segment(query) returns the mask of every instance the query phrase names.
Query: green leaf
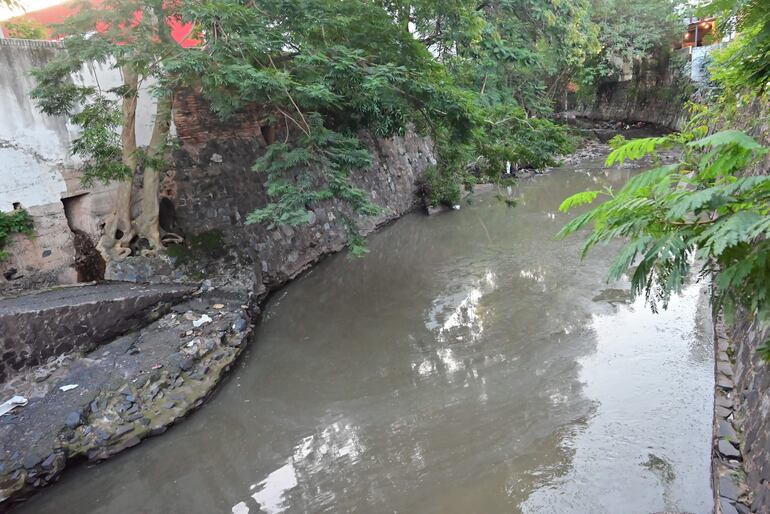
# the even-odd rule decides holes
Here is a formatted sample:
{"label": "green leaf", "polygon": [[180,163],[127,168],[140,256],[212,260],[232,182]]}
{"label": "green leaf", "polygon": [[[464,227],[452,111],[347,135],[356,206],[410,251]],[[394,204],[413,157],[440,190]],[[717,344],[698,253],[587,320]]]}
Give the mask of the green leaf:
{"label": "green leaf", "polygon": [[718,148],[727,145],[736,145],[741,148],[748,150],[758,150],[764,148],[752,138],[741,131],[735,130],[727,130],[719,132],[707,137],[688,143],[688,146],[695,148],[707,148],[705,147]]}
{"label": "green leaf", "polygon": [[566,213],[573,208],[578,206],[592,203],[602,191],[586,191],[584,192],[578,193],[564,200],[560,206],[559,210]]}

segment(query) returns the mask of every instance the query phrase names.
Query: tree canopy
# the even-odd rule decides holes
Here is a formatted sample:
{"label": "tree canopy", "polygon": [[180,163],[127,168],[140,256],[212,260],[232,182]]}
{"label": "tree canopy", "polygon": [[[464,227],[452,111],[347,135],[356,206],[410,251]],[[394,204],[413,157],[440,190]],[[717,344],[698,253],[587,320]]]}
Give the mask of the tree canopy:
{"label": "tree canopy", "polygon": [[[666,306],[671,295],[679,291],[697,264],[701,275],[714,276],[715,304],[729,315],[741,308],[766,326],[770,321],[770,180],[763,166],[770,149],[737,128],[747,129],[762,119],[751,119],[747,109],[737,123],[726,114],[739,112],[749,104],[767,114],[767,87],[770,82],[770,4],[751,0],[715,0],[702,7],[701,13],[721,15],[719,25],[723,34],[738,30],[737,38],[717,53],[710,70],[716,94],[705,95],[707,104],[691,105],[692,115],[684,132],[662,137],[631,140],[617,139],[606,165],[656,154],[662,148],[675,148],[680,156],[675,163],[658,167],[633,177],[619,192],[610,189],[583,192],[566,199],[562,205],[564,211],[601,199],[605,202],[578,216],[563,228],[560,235],[565,236],[589,228],[583,254],[598,244],[617,239],[626,241],[610,270],[610,281],[629,274],[633,294],[645,294],[652,306]],[[758,349],[770,361],[770,340]]]}
{"label": "tree canopy", "polygon": [[725,35],[737,30],[737,38],[724,51],[717,54],[715,65],[712,69],[712,74],[716,80],[732,94],[739,90],[748,88],[764,94],[770,84],[770,3],[757,0],[712,0],[699,8],[702,13],[719,16],[721,31]]}
{"label": "tree canopy", "polygon": [[[249,216],[249,222],[296,224],[307,221],[313,204],[335,198],[342,200],[341,218],[348,228],[351,241],[358,241],[355,215],[370,215],[378,211],[366,193],[349,182],[350,172],[367,167],[371,160],[361,138],[362,130],[380,138],[401,134],[412,129],[433,137],[437,154],[437,168],[427,173],[429,202],[457,203],[461,185],[498,177],[507,166],[539,168],[556,163],[556,156],[572,149],[568,130],[547,118],[581,68],[604,54],[629,49],[620,36],[607,36],[603,19],[612,18],[604,4],[585,0],[555,1],[545,0],[203,0],[105,0],[96,7],[80,0],[77,15],[55,31],[64,37],[65,52],[36,74],[39,84],[33,95],[45,113],[69,116],[83,130],[72,150],[84,159],[83,182],[123,180],[117,206],[98,247],[108,259],[121,259],[130,253],[130,242],[138,237],[149,242],[150,251],[162,250],[164,242],[178,239],[157,229],[157,182],[169,140],[168,127],[176,88],[195,86],[208,101],[214,113],[225,119],[252,105],[259,105],[267,125],[280,128],[281,138],[261,138],[266,149],[254,169],[264,174],[271,203]],[[138,88],[151,82],[158,103],[152,142],[147,149],[136,146],[135,116]],[[90,61],[105,63],[122,72],[123,84],[109,91],[72,84],[68,76]],[[199,46],[183,49],[169,35],[167,20],[192,24]],[[142,175],[142,212],[138,219],[130,219],[131,181]],[[634,57],[642,54],[651,42],[637,42]],[[647,14],[641,0],[628,2]]]}

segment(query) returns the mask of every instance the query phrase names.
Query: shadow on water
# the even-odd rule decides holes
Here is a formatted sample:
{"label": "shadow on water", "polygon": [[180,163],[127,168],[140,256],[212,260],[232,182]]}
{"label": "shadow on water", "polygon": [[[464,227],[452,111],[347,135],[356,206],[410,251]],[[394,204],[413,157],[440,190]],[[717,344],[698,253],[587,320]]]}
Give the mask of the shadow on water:
{"label": "shadow on water", "polygon": [[19,512],[68,514],[121,512],[252,513],[334,512],[401,513],[646,513],[674,508],[700,513],[709,510],[709,437],[712,376],[707,333],[698,327],[703,323],[700,287],[692,285],[668,312],[653,317],[641,304],[618,301],[625,284],[606,284],[603,279],[614,248],[601,248],[583,263],[578,259],[580,240],[556,241],[553,236],[568,218],[557,209],[564,196],[605,183],[620,185],[628,178],[629,171],[563,170],[519,183],[519,206],[512,209],[486,194],[459,212],[431,218],[411,214],[373,237],[368,257],[351,260],[342,255],[326,260],[271,300],[251,348],[215,399],[183,424],[113,460],[66,473],[61,483],[28,502]]}

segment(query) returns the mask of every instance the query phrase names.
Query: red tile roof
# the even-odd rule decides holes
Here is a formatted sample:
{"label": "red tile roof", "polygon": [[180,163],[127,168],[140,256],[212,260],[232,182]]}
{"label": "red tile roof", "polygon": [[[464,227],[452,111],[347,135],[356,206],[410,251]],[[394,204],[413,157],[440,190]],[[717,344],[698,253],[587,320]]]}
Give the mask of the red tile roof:
{"label": "red tile roof", "polygon": [[[28,12],[24,14],[5,21],[12,21],[22,19],[28,19],[36,21],[47,27],[53,25],[61,23],[74,14],[75,10],[69,7],[69,0],[65,3],[56,5],[35,11]],[[172,37],[184,48],[198,46],[200,41],[189,37],[193,29],[193,23],[182,23],[177,20],[171,19],[167,21],[172,33]],[[97,6],[101,4],[103,0],[91,0],[92,6]],[[8,32],[5,27],[1,27],[5,36],[8,37]],[[141,17],[141,13],[137,12],[137,17]]]}

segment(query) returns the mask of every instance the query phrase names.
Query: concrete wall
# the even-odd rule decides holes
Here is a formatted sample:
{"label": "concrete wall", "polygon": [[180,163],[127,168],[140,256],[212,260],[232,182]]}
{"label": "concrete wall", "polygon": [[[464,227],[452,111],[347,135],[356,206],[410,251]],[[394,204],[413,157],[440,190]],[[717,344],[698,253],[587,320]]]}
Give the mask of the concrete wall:
{"label": "concrete wall", "polygon": [[144,326],[164,313],[171,304],[176,303],[194,291],[194,287],[175,285],[100,284],[86,287],[64,287],[53,291],[0,300],[0,385],[22,371],[47,362],[51,359],[72,352],[86,352],[94,349],[101,344],[127,332]]}
{"label": "concrete wall", "polygon": [[[36,84],[29,72],[43,66],[61,50],[57,42],[4,39],[0,41],[0,167],[0,211],[10,211],[16,206],[26,208],[33,217],[36,237],[13,236],[12,258],[0,264],[0,291],[35,285],[69,283],[78,280],[73,266],[76,255],[71,228],[82,230],[94,241],[99,235],[101,221],[111,210],[115,187],[101,185],[89,190],[82,189],[78,172],[81,163],[70,152],[72,142],[78,135],[78,129],[62,118],[46,116],[36,108],[29,95]],[[72,76],[75,83],[108,89],[121,84],[120,73],[102,64],[91,64]],[[137,137],[139,144],[146,144],[150,137],[154,102],[146,87],[141,93],[137,116]],[[63,201],[69,203],[66,213]],[[67,211],[73,216],[68,222]]]}

